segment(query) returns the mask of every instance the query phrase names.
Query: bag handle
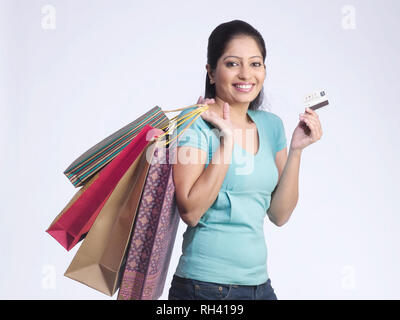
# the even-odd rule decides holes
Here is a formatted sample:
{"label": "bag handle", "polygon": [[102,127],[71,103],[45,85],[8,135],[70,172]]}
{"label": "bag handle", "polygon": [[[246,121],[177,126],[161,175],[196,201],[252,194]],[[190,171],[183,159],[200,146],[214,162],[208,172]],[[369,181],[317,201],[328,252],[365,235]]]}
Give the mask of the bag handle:
{"label": "bag handle", "polygon": [[195,104],[193,105],[177,109],[171,110],[162,110],[163,112],[168,113],[172,112],[181,111],[195,107],[207,107],[208,109],[208,105],[206,104]]}
{"label": "bag handle", "polygon": [[168,124],[161,128],[162,130],[167,129],[167,131],[161,135],[154,139],[160,140],[164,135],[171,135],[172,128],[171,124],[176,123],[176,129],[180,126],[188,119],[192,119],[188,124],[177,136],[172,139],[167,141],[163,146],[165,146],[169,144],[176,139],[188,128],[195,122],[198,117],[210,107],[206,104],[197,104],[173,110],[161,110],[165,113],[169,113],[172,112],[181,111],[195,107],[198,107],[187,114],[181,117],[176,116],[170,120]]}

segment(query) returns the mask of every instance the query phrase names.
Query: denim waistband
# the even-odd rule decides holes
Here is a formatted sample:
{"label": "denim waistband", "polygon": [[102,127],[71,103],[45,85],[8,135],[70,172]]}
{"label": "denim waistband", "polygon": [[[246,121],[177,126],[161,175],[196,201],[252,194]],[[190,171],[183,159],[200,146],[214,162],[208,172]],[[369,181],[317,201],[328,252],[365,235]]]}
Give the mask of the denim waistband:
{"label": "denim waistband", "polygon": [[200,284],[206,284],[218,286],[231,286],[235,288],[237,287],[252,288],[256,289],[269,283],[270,283],[270,279],[269,279],[264,283],[257,285],[246,285],[218,283],[213,282],[209,282],[193,279],[180,277],[174,274],[173,276],[173,280],[179,283],[188,284],[195,284],[193,285]]}

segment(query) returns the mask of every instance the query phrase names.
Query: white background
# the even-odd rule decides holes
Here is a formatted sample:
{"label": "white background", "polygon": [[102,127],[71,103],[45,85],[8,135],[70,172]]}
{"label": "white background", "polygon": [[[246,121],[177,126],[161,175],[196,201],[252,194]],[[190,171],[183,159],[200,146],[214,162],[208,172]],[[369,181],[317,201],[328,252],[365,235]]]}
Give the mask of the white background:
{"label": "white background", "polygon": [[[62,173],[69,164],[90,147],[156,105],[167,110],[194,104],[204,91],[207,38],[218,24],[236,19],[245,20],[262,33],[267,47],[266,109],[278,115],[283,120],[289,145],[306,94],[316,89],[326,89],[331,105],[318,111],[323,131],[322,139],[304,149],[301,161],[298,204],[289,222],[280,228],[265,220],[265,232],[268,249],[268,266],[272,284],[279,299],[400,299],[400,277],[399,232],[400,220],[397,202],[399,198],[399,58],[400,1],[347,1],[328,0],[276,1],[177,1],[1,0],[0,5],[0,111],[1,170],[0,299],[114,299],[63,276],[79,245],[67,253],[45,230],[77,190]],[[171,280],[181,252],[182,236],[186,226],[181,222],[162,299],[166,299]],[[54,26],[49,21],[46,4],[55,8]]]}

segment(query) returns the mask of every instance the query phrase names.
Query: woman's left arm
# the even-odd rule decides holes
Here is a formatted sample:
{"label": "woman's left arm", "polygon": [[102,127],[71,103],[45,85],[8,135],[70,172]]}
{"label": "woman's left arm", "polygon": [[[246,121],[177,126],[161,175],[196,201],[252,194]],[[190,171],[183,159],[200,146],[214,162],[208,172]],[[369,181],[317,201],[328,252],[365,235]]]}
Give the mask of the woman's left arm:
{"label": "woman's left arm", "polygon": [[306,108],[306,112],[299,115],[300,121],[293,133],[288,156],[286,156],[286,148],[278,152],[276,156],[276,163],[279,174],[279,179],[276,187],[271,196],[270,206],[267,211],[268,217],[275,225],[280,226],[284,225],[289,219],[293,211],[297,204],[298,198],[298,187],[300,163],[301,155],[304,148],[320,139],[322,135],[322,130],[318,115],[311,108]]}
{"label": "woman's left arm", "polygon": [[288,221],[298,201],[298,185],[301,150],[289,150],[289,156],[287,156],[287,149],[285,148],[277,153],[276,158],[276,162],[280,178],[276,187],[271,196],[271,200],[269,208],[267,212],[269,218],[276,226],[281,226]]}

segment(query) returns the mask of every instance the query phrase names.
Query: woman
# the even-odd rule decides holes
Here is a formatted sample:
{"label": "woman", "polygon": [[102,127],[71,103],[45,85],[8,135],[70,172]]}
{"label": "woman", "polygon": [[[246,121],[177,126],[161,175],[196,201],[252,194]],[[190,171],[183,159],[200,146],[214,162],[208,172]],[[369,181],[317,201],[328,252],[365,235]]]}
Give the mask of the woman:
{"label": "woman", "polygon": [[[263,85],[266,73],[265,63],[266,51],[263,37],[251,26],[239,19],[219,25],[210,35],[208,45],[206,87],[205,99],[199,98],[198,103],[209,104],[209,110],[203,113],[183,134],[178,143],[177,162],[173,167],[173,176],[176,189],[176,202],[180,216],[188,226],[183,237],[182,253],[169,292],[169,299],[277,299],[267,272],[267,250],[264,237],[263,226],[265,216],[278,227],[287,222],[297,203],[299,167],[302,149],[320,139],[322,132],[318,116],[313,110],[307,109],[300,117],[300,121],[293,133],[288,156],[284,129],[281,119],[275,114],[259,109],[263,98]],[[181,116],[193,109],[182,111]]]}

